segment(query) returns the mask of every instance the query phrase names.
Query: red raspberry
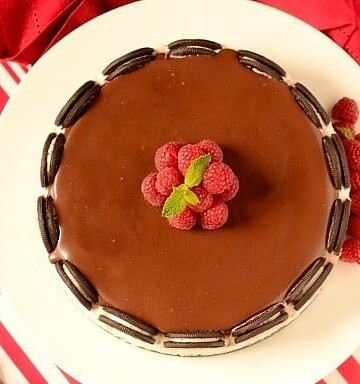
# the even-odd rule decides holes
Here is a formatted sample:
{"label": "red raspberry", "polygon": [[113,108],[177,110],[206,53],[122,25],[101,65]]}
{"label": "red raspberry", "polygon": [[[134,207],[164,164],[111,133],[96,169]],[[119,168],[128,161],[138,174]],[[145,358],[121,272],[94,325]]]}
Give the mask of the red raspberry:
{"label": "red raspberry", "polygon": [[197,145],[195,145],[189,144],[182,147],[181,148],[178,153],[178,168],[183,175],[185,175],[188,168],[193,160],[205,154],[204,153]]}
{"label": "red raspberry", "polygon": [[214,194],[218,194],[222,193],[227,190],[230,189],[233,183],[234,174],[229,166],[223,163],[219,162],[212,162],[208,167],[204,173],[203,180],[203,186],[209,193]]}
{"label": "red raspberry", "polygon": [[355,140],[360,141],[360,133],[356,134],[355,135]]}
{"label": "red raspberry", "polygon": [[201,212],[205,211],[209,209],[213,202],[213,196],[206,191],[204,187],[200,185],[193,188],[192,187],[192,191],[196,194],[200,201],[197,205],[189,205],[189,206],[193,211],[197,212]]}
{"label": "red raspberry", "polygon": [[218,144],[213,141],[209,140],[204,140],[197,144],[203,152],[206,154],[210,154],[211,156],[211,161],[214,162],[214,161],[221,162],[223,161],[223,154],[222,150]]}
{"label": "red raspberry", "polygon": [[195,212],[188,207],[186,207],[185,210],[176,216],[172,217],[168,219],[170,225],[178,229],[189,230],[193,227],[195,226],[197,220],[197,216]]}
{"label": "red raspberry", "polygon": [[338,101],[334,106],[332,110],[332,117],[334,120],[338,120],[342,122],[349,123],[353,125],[357,122],[359,115],[359,111],[358,106],[355,100],[345,97],[344,97]]}
{"label": "red raspberry", "polygon": [[360,264],[360,240],[356,239],[349,239],[344,242],[341,255],[340,258],[342,261],[348,262],[352,262]]}
{"label": "red raspberry", "polygon": [[175,142],[169,142],[160,147],[156,152],[155,157],[155,163],[156,167],[159,171],[167,167],[177,167],[178,153],[182,145],[181,143]]}
{"label": "red raspberry", "polygon": [[350,170],[350,174],[351,188],[352,191],[360,190],[360,170],[358,171],[354,170]]}
{"label": "red raspberry", "polygon": [[237,194],[239,190],[239,181],[235,174],[233,173],[232,172],[232,177],[230,183],[231,181],[231,186],[226,190],[222,193],[217,196],[217,199],[223,201],[228,201],[233,199]]}
{"label": "red raspberry", "polygon": [[212,230],[213,229],[217,229],[223,226],[226,222],[228,218],[228,206],[224,203],[219,201],[215,201],[210,209],[206,211],[199,214],[199,222],[200,226],[204,229]]}
{"label": "red raspberry", "polygon": [[356,140],[347,140],[343,142],[348,162],[350,168],[355,170],[360,169],[360,142]]}
{"label": "red raspberry", "polygon": [[360,239],[360,217],[356,215],[352,214],[354,215],[350,215],[350,218],[347,230],[348,233],[355,238]]}
{"label": "red raspberry", "polygon": [[155,186],[157,190],[161,195],[168,196],[172,191],[173,187],[179,186],[179,185],[183,183],[183,177],[179,171],[175,168],[170,167],[166,167],[157,174],[157,177],[156,181]]}
{"label": "red raspberry", "polygon": [[355,136],[355,127],[352,125],[348,123],[339,122],[335,122],[333,125],[334,128],[336,132],[339,136],[342,141],[343,141],[346,139],[353,139]]}
{"label": "red raspberry", "polygon": [[353,193],[351,196],[351,212],[352,212],[360,216],[360,192],[356,192],[358,193]]}
{"label": "red raspberry", "polygon": [[166,198],[166,196],[161,195],[156,189],[155,185],[157,177],[156,173],[151,173],[144,179],[141,185],[141,190],[145,199],[152,205],[155,206],[160,206],[165,202]]}

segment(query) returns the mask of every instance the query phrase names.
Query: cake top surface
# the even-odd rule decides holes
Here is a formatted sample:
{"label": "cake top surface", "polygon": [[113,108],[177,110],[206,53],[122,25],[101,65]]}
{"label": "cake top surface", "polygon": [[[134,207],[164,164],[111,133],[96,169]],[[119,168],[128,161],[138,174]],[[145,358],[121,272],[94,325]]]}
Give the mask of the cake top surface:
{"label": "cake top surface", "polygon": [[[66,133],[66,142],[61,165],[51,190],[57,210],[61,233],[54,255],[58,258],[67,258],[75,264],[97,289],[102,304],[110,304],[151,324],[164,332],[190,330],[218,330],[229,329],[250,315],[279,300],[294,281],[313,260],[324,255],[326,226],[334,194],[327,171],[321,144],[321,135],[294,101],[287,85],[255,73],[240,65],[233,50],[224,50],[213,57],[201,56],[167,60],[162,56],[141,69],[116,79],[104,85],[96,102]],[[161,210],[150,206],[143,198],[140,188],[143,178],[154,170],[153,159],[155,151],[163,144],[170,141],[195,143],[205,138],[215,140],[224,150],[224,159],[241,181],[240,193],[229,203],[229,219],[225,226],[215,231],[200,230],[182,231],[172,228],[161,216]]]}

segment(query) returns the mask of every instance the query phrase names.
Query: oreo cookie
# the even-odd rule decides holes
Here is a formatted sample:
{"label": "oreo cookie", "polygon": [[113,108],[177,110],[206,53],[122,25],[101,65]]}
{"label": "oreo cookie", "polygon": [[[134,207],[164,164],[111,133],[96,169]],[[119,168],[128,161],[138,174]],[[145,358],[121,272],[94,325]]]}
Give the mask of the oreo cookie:
{"label": "oreo cookie", "polygon": [[337,241],[343,210],[342,203],[340,199],[336,199],[333,203],[330,213],[327,231],[326,238],[326,248],[329,253],[333,252],[335,248]]}
{"label": "oreo cookie", "polygon": [[122,324],[118,323],[115,321],[103,315],[100,315],[98,319],[109,326],[118,330],[125,334],[145,342],[150,344],[154,344],[155,343],[155,339],[151,336],[145,335],[137,331],[127,327]]}
{"label": "oreo cookie", "polygon": [[165,348],[213,348],[224,347],[225,345],[225,341],[223,340],[219,340],[215,341],[211,341],[191,342],[183,342],[169,341],[165,341],[163,345],[164,345]]}
{"label": "oreo cookie", "polygon": [[315,293],[322,285],[327,277],[331,271],[333,267],[333,264],[329,263],[324,268],[322,272],[315,282],[312,285],[296,303],[295,304],[293,309],[298,310],[302,308]]}
{"label": "oreo cookie", "polygon": [[197,47],[206,48],[212,50],[220,50],[222,47],[219,43],[212,41],[204,39],[180,39],[182,40],[177,40],[167,45],[170,50],[181,48],[179,47]]}
{"label": "oreo cookie", "polygon": [[295,85],[296,89],[302,93],[311,104],[312,104],[314,108],[318,113],[321,117],[326,126],[327,125],[328,125],[331,121],[329,116],[321,104],[311,92],[302,84],[298,82]]}
{"label": "oreo cookie", "polygon": [[59,237],[59,227],[57,219],[57,216],[55,208],[52,197],[48,196],[45,200],[45,215],[49,232],[50,239],[52,244],[55,250]]}
{"label": "oreo cookie", "polygon": [[133,60],[136,59],[146,56],[153,56],[155,52],[156,51],[152,48],[146,47],[145,48],[141,48],[130,52],[116,59],[109,64],[103,69],[102,74],[106,76],[110,74],[120,66]]}
{"label": "oreo cookie", "polygon": [[50,185],[48,175],[48,155],[49,149],[52,143],[56,136],[56,134],[54,133],[50,133],[47,138],[44,144],[44,145],[41,158],[40,171],[40,177],[41,187],[45,188],[49,186]]}
{"label": "oreo cookie", "polygon": [[63,128],[67,128],[73,125],[82,115],[95,101],[99,95],[101,88],[99,84],[94,83],[91,87],[84,92],[72,105],[70,109],[67,112],[63,120],[62,125]]}
{"label": "oreo cookie", "polygon": [[331,137],[338,155],[341,173],[342,183],[345,188],[349,188],[350,186],[350,175],[347,158],[346,155],[343,145],[338,135],[334,133]]}
{"label": "oreo cookie", "polygon": [[175,48],[170,50],[169,56],[172,57],[180,57],[196,55],[203,55],[212,56],[216,55],[216,52],[210,49],[199,47],[187,47],[183,46],[185,47],[181,47]]}
{"label": "oreo cookie", "polygon": [[288,291],[285,296],[285,301],[287,304],[292,303],[297,300],[298,300],[302,293],[305,288],[318,272],[325,262],[325,258],[318,258],[308,267],[300,277],[292,286]]}
{"label": "oreo cookie", "polygon": [[58,126],[62,125],[66,117],[69,112],[84,93],[88,91],[95,86],[96,83],[93,81],[87,81],[77,90],[75,92],[69,99],[60,111],[55,120],[55,125]]}
{"label": "oreo cookie", "polygon": [[63,134],[59,134],[56,138],[54,143],[53,150],[51,154],[50,163],[48,171],[48,185],[52,185],[60,165],[61,160],[64,148],[65,141],[65,137]]}
{"label": "oreo cookie", "polygon": [[342,171],[338,155],[337,149],[331,137],[326,136],[322,138],[323,150],[326,158],[329,171],[331,178],[332,183],[335,188],[339,190],[342,185]]}
{"label": "oreo cookie", "polygon": [[280,316],[284,313],[284,305],[280,303],[277,303],[261,311],[255,315],[247,319],[232,329],[232,336],[236,337],[241,334],[257,329],[265,323],[270,319],[277,315]]}
{"label": "oreo cookie", "polygon": [[117,67],[111,72],[110,72],[106,78],[107,81],[110,81],[116,78],[116,77],[130,73],[144,66],[155,59],[155,56],[150,55],[148,56],[144,56],[136,58]]}
{"label": "oreo cookie", "polygon": [[282,76],[276,71],[267,65],[261,62],[260,62],[238,55],[238,59],[241,64],[252,70],[256,70],[280,81],[282,80]]}
{"label": "oreo cookie", "polygon": [[271,329],[287,320],[289,316],[287,312],[284,312],[278,317],[273,320],[270,321],[259,327],[252,330],[250,330],[244,333],[242,333],[235,337],[235,344],[245,341],[258,335],[266,331]]}
{"label": "oreo cookie", "polygon": [[350,214],[351,201],[347,199],[343,202],[339,199],[336,199],[333,204],[330,215],[326,238],[326,248],[329,253],[334,252],[335,254],[339,254],[346,235],[346,232]]}
{"label": "oreo cookie", "polygon": [[59,237],[59,226],[58,226],[56,213],[52,198],[48,197],[40,196],[37,201],[37,208],[38,220],[41,236],[45,247],[48,252],[49,253],[53,252],[56,247]]}
{"label": "oreo cookie", "polygon": [[322,125],[313,107],[312,106],[303,94],[295,87],[290,87],[290,89],[293,95],[295,100],[310,120],[317,128],[322,129]]}
{"label": "oreo cookie", "polygon": [[63,269],[65,272],[65,268],[74,280],[77,282],[78,286],[77,288],[82,295],[89,301],[94,304],[98,302],[98,294],[96,290],[93,286],[84,276],[75,265],[68,261],[64,261],[63,264]]}
{"label": "oreo cookie", "polygon": [[237,52],[239,57],[251,59],[258,62],[263,64],[275,71],[279,75],[280,79],[285,76],[286,76],[286,73],[284,69],[277,64],[271,60],[261,55],[251,51],[245,50],[238,50]]}
{"label": "oreo cookie", "polygon": [[72,282],[68,276],[67,275],[63,268],[63,263],[62,261],[55,263],[55,266],[56,270],[63,281],[69,289],[83,306],[89,311],[92,307],[91,302],[85,298]]}
{"label": "oreo cookie", "polygon": [[105,312],[109,313],[130,324],[152,335],[154,335],[158,334],[158,330],[154,327],[150,325],[149,325],[142,321],[126,313],[112,307],[106,306],[102,308]]}
{"label": "oreo cookie", "polygon": [[219,338],[224,337],[224,333],[219,331],[214,331],[200,332],[193,331],[195,332],[174,332],[166,333],[165,336],[171,338],[184,338],[188,339],[197,338]]}
{"label": "oreo cookie", "polygon": [[338,231],[336,240],[334,246],[334,253],[338,255],[340,253],[341,249],[342,246],[345,239],[350,213],[351,204],[350,200],[346,199],[342,204],[342,213],[339,228],[338,226]]}

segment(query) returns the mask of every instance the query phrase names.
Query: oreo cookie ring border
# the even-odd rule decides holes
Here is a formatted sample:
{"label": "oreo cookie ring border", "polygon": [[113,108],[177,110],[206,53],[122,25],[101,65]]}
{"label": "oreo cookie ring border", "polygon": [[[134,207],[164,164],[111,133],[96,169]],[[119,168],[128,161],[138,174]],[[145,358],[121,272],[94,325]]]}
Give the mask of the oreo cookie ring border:
{"label": "oreo cookie ring border", "polygon": [[[324,257],[320,257],[310,264],[284,296],[283,301],[266,308],[228,330],[203,332],[175,332],[163,333],[154,327],[118,309],[98,305],[98,292],[71,261],[60,261],[55,264],[55,269],[76,300],[97,324],[115,336],[131,344],[150,350],[166,354],[185,356],[205,356],[225,353],[240,349],[265,339],[281,329],[294,320],[312,301],[320,290],[339,258],[347,227],[350,210],[350,182],[348,165],[342,144],[332,126],[329,116],[316,98],[305,86],[290,79],[283,68],[269,59],[257,53],[245,50],[237,50],[239,64],[263,76],[274,78],[287,84],[295,100],[309,119],[319,130],[322,136],[323,150],[328,168],[330,180],[337,195],[329,214],[327,233],[324,242]],[[157,54],[164,54],[168,57],[178,59],[192,55],[215,55],[224,48],[219,43],[203,39],[185,39],[175,41],[157,50],[149,47],[141,48],[123,55],[106,66],[102,73],[104,77],[103,83],[99,84],[91,80],[86,82],[70,97],[55,119],[55,132],[50,133],[45,143],[41,159],[40,180],[45,194],[38,199],[38,219],[44,245],[50,254],[55,248],[60,234],[56,213],[56,209],[48,192],[60,164],[65,137],[60,131],[72,126],[83,113],[89,108],[99,95],[102,85],[115,78],[137,70],[154,60]]]}

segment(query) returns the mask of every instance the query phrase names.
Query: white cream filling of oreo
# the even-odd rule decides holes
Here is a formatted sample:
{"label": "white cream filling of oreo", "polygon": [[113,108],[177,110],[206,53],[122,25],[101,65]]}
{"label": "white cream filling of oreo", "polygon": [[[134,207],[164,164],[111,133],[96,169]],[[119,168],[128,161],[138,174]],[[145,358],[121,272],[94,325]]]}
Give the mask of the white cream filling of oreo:
{"label": "white cream filling of oreo", "polygon": [[86,294],[86,293],[82,288],[81,286],[73,276],[65,264],[62,265],[63,269],[63,270],[71,282],[84,298],[90,302],[93,300]]}
{"label": "white cream filling of oreo", "polygon": [[322,127],[320,130],[321,133],[323,137],[330,137],[334,134],[336,134],[336,132],[333,127],[331,121],[329,124],[325,125],[321,117],[318,113],[318,112],[314,110],[318,117],[321,123]]}
{"label": "white cream filling of oreo", "polygon": [[168,54],[170,51],[169,47],[166,45],[161,45],[156,48],[155,49],[154,55],[159,54],[163,54],[168,55]]}
{"label": "white cream filling of oreo", "polygon": [[350,200],[351,202],[350,193],[350,188],[347,188],[341,187],[341,189],[337,190],[338,194],[338,199],[339,199],[343,202],[347,200]]}
{"label": "white cream filling of oreo", "polygon": [[296,83],[296,81],[294,81],[288,74],[284,74],[286,75],[282,77],[282,80],[290,87],[294,87]]}
{"label": "white cream filling of oreo", "polygon": [[335,265],[339,259],[340,255],[340,254],[338,255],[333,252],[329,253],[328,251],[326,254],[325,260],[326,264],[331,263]]}

